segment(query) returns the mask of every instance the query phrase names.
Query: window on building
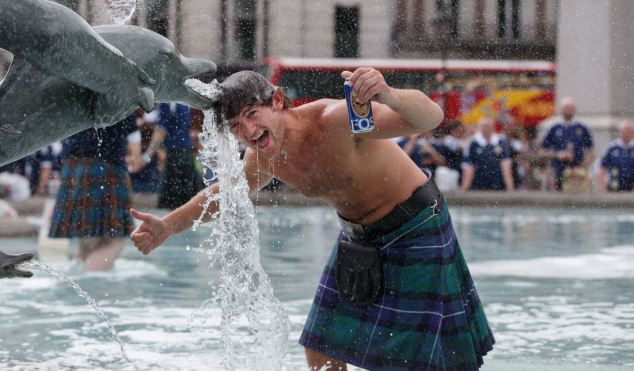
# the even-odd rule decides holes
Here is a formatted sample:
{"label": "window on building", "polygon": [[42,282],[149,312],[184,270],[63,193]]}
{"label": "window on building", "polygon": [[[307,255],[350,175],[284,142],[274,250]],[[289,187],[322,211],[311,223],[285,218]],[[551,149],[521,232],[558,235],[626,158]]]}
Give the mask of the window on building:
{"label": "window on building", "polygon": [[335,18],[335,57],[342,58],[354,58],[358,57],[359,41],[359,7],[336,7]]}
{"label": "window on building", "polygon": [[441,36],[444,39],[448,37],[455,38],[459,37],[459,16],[460,0],[436,0],[437,17],[435,21],[439,29],[436,31],[445,34]]}
{"label": "window on building", "polygon": [[146,8],[146,24],[147,28],[163,36],[168,37],[169,23],[169,19],[168,15],[169,7],[168,0],[145,0]]}
{"label": "window on building", "polygon": [[520,14],[520,0],[512,0],[512,7],[511,12],[512,20],[511,18],[512,30],[512,38],[515,39],[519,39],[520,37],[520,27],[521,23]]}
{"label": "window on building", "polygon": [[459,21],[459,16],[460,0],[451,0],[450,14],[451,16],[451,37],[456,39],[459,35],[459,27],[458,29]]}
{"label": "window on building", "polygon": [[256,0],[237,0],[235,4],[236,8],[235,9],[236,18],[235,23],[235,38],[238,54],[238,58],[245,60],[254,60],[256,57],[256,4]]}
{"label": "window on building", "polygon": [[504,38],[506,35],[506,1],[504,0],[498,0],[498,38]]}
{"label": "window on building", "polygon": [[[498,0],[498,38],[505,38],[508,36],[515,40],[520,39],[521,11],[521,0]],[[507,35],[508,14],[510,17],[511,34]],[[507,9],[507,4],[510,4],[510,13]]]}

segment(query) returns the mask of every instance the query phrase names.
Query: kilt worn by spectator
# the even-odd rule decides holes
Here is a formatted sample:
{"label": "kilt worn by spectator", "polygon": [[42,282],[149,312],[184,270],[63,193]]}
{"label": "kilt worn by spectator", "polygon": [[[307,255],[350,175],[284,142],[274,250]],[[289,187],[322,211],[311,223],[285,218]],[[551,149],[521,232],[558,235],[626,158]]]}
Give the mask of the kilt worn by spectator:
{"label": "kilt worn by spectator", "polygon": [[492,347],[494,339],[458,243],[447,206],[441,197],[439,202],[430,206],[417,203],[412,214],[411,203],[401,218],[402,224],[394,230],[368,240],[357,240],[352,232],[343,229],[337,242],[351,238],[357,242],[379,247],[384,276],[383,291],[372,304],[365,306],[353,304],[340,297],[335,277],[336,245],[322,276],[300,342],[304,347],[360,367],[375,370],[396,370],[415,369],[438,370],[475,370],[483,363],[482,358]]}
{"label": "kilt worn by spectator", "polygon": [[131,185],[127,170],[124,165],[108,165],[102,160],[94,158],[73,158],[66,161],[62,171],[62,183],[58,193],[50,231],[51,237],[70,238],[90,237],[97,236],[126,237],[133,231],[133,220],[129,212],[132,205],[129,192]]}
{"label": "kilt worn by spectator", "polygon": [[[134,225],[129,210],[132,206],[130,196],[131,184],[125,160],[130,134],[137,133],[134,116],[130,116],[118,123],[105,129],[89,129],[74,135],[64,140],[64,148],[61,155],[63,164],[61,178],[61,183],[51,221],[50,238],[79,238],[79,245],[75,258],[88,271],[106,270],[112,267],[116,259],[124,248],[127,236],[132,232]],[[130,146],[134,153],[140,153],[140,142]]]}

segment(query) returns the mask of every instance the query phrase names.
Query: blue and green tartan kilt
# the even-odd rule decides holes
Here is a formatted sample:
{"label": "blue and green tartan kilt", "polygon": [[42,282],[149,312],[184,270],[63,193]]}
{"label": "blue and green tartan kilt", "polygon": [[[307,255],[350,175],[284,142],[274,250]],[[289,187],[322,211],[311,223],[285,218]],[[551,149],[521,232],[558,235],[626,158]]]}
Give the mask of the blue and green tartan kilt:
{"label": "blue and green tartan kilt", "polygon": [[131,182],[125,166],[112,164],[105,161],[93,158],[72,158],[64,162],[61,177],[61,183],[51,221],[49,237],[56,238],[95,237],[124,237],[130,234],[134,226],[129,210],[132,205],[130,196]]}
{"label": "blue and green tartan kilt", "polygon": [[[373,304],[366,306],[355,305],[341,299],[338,295],[335,277],[336,245],[323,272],[309,315],[299,342],[307,348],[337,360],[370,370],[475,370],[483,364],[483,356],[492,349],[494,339],[455,234],[445,201],[436,213],[433,208],[425,208],[419,214],[396,230],[369,242],[373,245],[380,245],[384,276],[383,290]],[[342,230],[338,240],[346,237]]]}

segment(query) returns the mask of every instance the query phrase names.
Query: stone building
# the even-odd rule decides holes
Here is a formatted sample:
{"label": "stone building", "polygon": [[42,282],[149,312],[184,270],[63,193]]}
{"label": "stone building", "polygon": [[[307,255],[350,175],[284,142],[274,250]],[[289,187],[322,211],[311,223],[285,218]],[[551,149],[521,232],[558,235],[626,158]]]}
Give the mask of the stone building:
{"label": "stone building", "polygon": [[[210,59],[221,65],[233,64],[240,65],[261,63],[268,57],[433,58],[526,59],[555,59],[558,0],[548,0],[309,0],[137,0],[138,5],[131,22],[158,32],[170,38],[184,55]],[[61,3],[74,9],[93,25],[112,22],[107,10],[107,4],[126,3],[134,4],[134,0],[57,0]]]}
{"label": "stone building", "polygon": [[[631,93],[634,83],[629,62],[634,51],[625,40],[631,40],[633,26],[629,20],[634,12],[634,2],[628,0],[305,0],[137,0],[138,5],[131,22],[168,36],[185,56],[211,59],[221,66],[246,67],[262,63],[269,57],[435,58],[486,59],[541,59],[554,61],[558,64],[557,96],[570,95],[577,100],[580,116],[607,134],[618,119],[632,116]],[[107,4],[134,2],[134,0],[57,0],[75,10],[92,24],[112,22],[107,10]],[[0,49],[0,77],[9,64],[10,55]]]}
{"label": "stone building", "polygon": [[[185,55],[208,58],[221,63],[258,63],[269,57],[437,58],[520,59],[555,59],[558,0],[548,0],[313,0],[143,0],[138,7],[132,22],[168,36]],[[104,23],[103,0],[65,0],[66,4],[73,7],[93,24]]]}

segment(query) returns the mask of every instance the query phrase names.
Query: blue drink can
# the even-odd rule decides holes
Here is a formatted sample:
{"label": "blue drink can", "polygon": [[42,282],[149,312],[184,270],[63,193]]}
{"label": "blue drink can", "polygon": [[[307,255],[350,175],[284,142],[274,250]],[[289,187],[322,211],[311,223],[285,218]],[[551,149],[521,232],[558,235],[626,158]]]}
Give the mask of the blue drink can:
{"label": "blue drink can", "polygon": [[374,123],[372,115],[371,105],[370,101],[364,104],[359,104],[355,102],[352,96],[352,87],[348,79],[344,83],[344,91],[349,117],[350,132],[355,133],[360,133],[371,132],[374,128]]}

